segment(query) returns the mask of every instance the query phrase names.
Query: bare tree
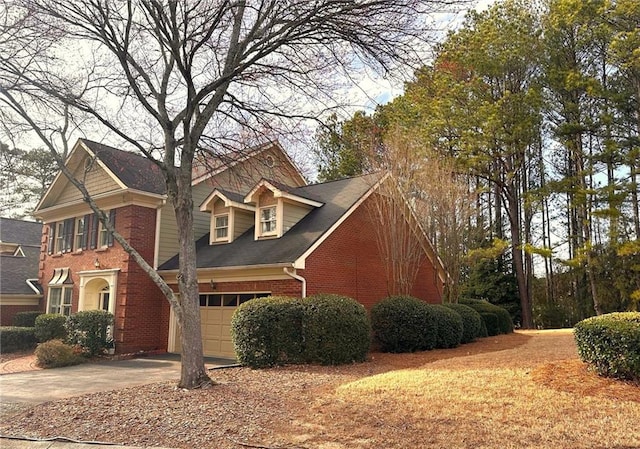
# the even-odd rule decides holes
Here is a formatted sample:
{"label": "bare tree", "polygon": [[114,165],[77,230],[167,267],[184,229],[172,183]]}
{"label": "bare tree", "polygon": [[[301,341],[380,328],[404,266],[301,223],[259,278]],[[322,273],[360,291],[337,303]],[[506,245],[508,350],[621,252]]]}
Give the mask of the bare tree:
{"label": "bare tree", "polygon": [[[249,127],[257,133],[292,119],[308,118],[336,104],[331,83],[337,71],[351,76],[353,71],[368,65],[387,72],[397,63],[411,62],[427,35],[427,14],[455,5],[456,1],[376,0],[287,0],[117,1],[5,0],[0,53],[0,100],[16,123],[35,130],[63,167],[57,149],[68,149],[68,138],[75,133],[88,130],[115,135],[127,147],[149,158],[159,167],[165,179],[169,203],[173,206],[180,231],[180,264],[178,280],[180,300],[149,265],[115,232],[114,236],[161,288],[171,305],[181,329],[183,354],[180,387],[193,388],[211,384],[202,360],[191,185],[192,164],[198,151],[219,152],[221,148],[237,143],[238,130]],[[97,208],[80,180],[73,181],[96,212]],[[110,228],[104,214],[100,214],[106,227]],[[50,118],[59,117],[59,127]]]}

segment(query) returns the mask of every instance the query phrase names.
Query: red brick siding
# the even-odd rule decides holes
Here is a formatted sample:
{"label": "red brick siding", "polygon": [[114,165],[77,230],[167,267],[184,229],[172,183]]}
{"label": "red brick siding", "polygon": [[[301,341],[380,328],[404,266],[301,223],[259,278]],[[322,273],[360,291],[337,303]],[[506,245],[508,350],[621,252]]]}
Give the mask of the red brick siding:
{"label": "red brick siding", "polygon": [[[389,294],[385,271],[376,241],[376,231],[367,210],[366,202],[362,205],[337,228],[306,260],[306,270],[298,272],[307,279],[307,294],[324,293],[336,293],[350,296],[369,308]],[[434,267],[426,256],[421,265],[412,294],[417,297],[431,303],[440,303],[442,299],[442,287],[435,273]]]}
{"label": "red brick siding", "polygon": [[256,281],[236,282],[217,282],[214,290],[209,283],[203,283],[199,284],[199,291],[209,293],[218,292],[222,293],[261,292],[269,292],[274,296],[287,296],[300,297],[302,293],[302,286],[301,282],[294,279],[289,279],[285,280]]}
{"label": "red brick siding", "polygon": [[16,314],[20,312],[39,311],[43,311],[43,305],[2,305],[0,308],[0,326],[13,326],[13,318]]}
{"label": "red brick siding", "polygon": [[[100,263],[100,269],[112,269],[119,268],[115,310],[115,329],[116,349],[119,353],[145,350],[166,349],[167,339],[168,315],[163,313],[162,303],[166,301],[157,287],[120,246],[116,241],[113,246],[103,250],[85,250],[80,253],[70,253],[59,255],[48,255],[45,251],[49,226],[44,226],[40,268],[40,281],[45,287],[44,307],[46,307],[47,290],[46,286],[51,279],[55,268],[69,267],[73,283],[73,297],[72,312],[78,310],[80,276],[76,273],[83,271],[96,270],[94,263],[97,257]],[[155,245],[156,210],[139,206],[127,206],[116,210],[116,229],[152,265]]]}

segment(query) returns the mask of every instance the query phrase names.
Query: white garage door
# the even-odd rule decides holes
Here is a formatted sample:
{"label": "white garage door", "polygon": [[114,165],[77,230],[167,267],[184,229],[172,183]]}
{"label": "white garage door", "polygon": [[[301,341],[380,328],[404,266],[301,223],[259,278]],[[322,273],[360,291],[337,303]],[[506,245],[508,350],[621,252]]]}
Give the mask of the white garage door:
{"label": "white garage door", "polygon": [[254,293],[209,293],[200,295],[201,326],[204,355],[235,358],[235,354],[231,338],[231,319],[238,305],[255,298],[269,296],[269,292],[256,292]]}

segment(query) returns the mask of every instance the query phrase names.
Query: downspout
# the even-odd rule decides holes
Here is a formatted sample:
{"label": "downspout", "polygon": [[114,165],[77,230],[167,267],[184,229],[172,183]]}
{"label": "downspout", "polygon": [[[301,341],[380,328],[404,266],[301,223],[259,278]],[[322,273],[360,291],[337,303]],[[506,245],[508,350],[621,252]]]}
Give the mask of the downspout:
{"label": "downspout", "polygon": [[38,295],[42,295],[42,292],[32,283],[37,282],[38,282],[38,279],[27,279],[26,282],[29,287]]}
{"label": "downspout", "polygon": [[284,273],[292,278],[301,282],[302,284],[302,298],[306,298],[306,279],[295,272],[295,268],[293,268],[293,272],[291,272],[287,269],[290,267],[283,267],[283,269]]}

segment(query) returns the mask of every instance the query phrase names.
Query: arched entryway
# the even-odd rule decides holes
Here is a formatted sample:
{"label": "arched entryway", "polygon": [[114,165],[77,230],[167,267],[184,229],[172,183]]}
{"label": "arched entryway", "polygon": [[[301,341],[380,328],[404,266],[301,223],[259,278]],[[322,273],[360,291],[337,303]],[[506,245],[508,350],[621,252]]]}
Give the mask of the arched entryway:
{"label": "arched entryway", "polygon": [[78,311],[89,310],[105,310],[115,314],[117,279],[119,269],[113,270],[96,270],[79,272],[80,280],[79,304]]}

